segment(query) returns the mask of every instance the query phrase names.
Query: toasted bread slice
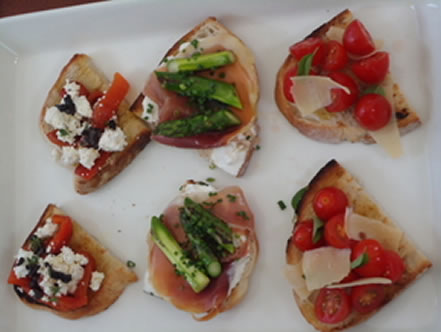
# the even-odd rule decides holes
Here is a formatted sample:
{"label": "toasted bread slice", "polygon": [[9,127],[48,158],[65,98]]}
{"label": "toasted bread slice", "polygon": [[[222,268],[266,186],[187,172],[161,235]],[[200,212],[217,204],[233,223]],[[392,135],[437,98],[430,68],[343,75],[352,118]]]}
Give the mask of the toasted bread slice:
{"label": "toasted bread slice", "polygon": [[[105,277],[99,290],[95,292],[88,290],[89,302],[86,306],[73,311],[65,312],[58,311],[44,304],[37,302],[22,292],[15,288],[16,293],[22,302],[35,309],[48,311],[67,319],[76,319],[97,314],[105,310],[117,300],[124,290],[129,284],[137,281],[138,279],[135,273],[127,267],[124,263],[114,256],[92,236],[77,223],[73,220],[73,234],[68,246],[72,248],[75,252],[82,251],[88,252],[96,260],[96,270],[104,273]],[[31,235],[41,226],[46,222],[46,219],[54,215],[66,215],[66,213],[54,205],[49,204],[35,227],[23,244],[24,247],[30,240]]]}
{"label": "toasted bread slice", "polygon": [[[194,320],[203,321],[209,320],[221,313],[231,309],[240,303],[247,293],[250,279],[255,267],[259,254],[259,245],[256,233],[254,227],[247,232],[247,244],[248,250],[247,254],[249,258],[246,263],[240,276],[239,282],[230,290],[228,295],[221,304],[207,312],[195,312],[186,308],[179,307],[177,308],[192,313]],[[153,248],[154,244],[151,233],[150,231],[147,236],[148,251],[147,266],[148,272],[146,276],[148,279],[149,287],[152,287],[155,291],[152,295],[157,296],[172,303],[171,299],[168,298],[158,292],[151,283],[151,278],[149,270],[151,266]],[[191,191],[191,195],[199,196],[195,191]],[[186,183],[198,184],[191,180]],[[240,204],[247,204],[246,201]],[[242,201],[242,199],[238,199],[238,201]],[[174,203],[177,202],[175,199]]]}
{"label": "toasted bread slice", "polygon": [[[159,64],[160,66],[167,58],[177,56],[180,52],[180,46],[184,43],[195,40],[211,39],[215,41],[214,46],[219,45],[234,52],[240,64],[245,70],[247,77],[247,92],[250,103],[255,115],[251,121],[245,126],[233,137],[229,139],[230,148],[241,150],[241,159],[236,161],[237,166],[233,167],[216,162],[212,157],[213,153],[215,149],[223,149],[223,147],[212,149],[200,149],[199,151],[201,156],[208,159],[211,164],[237,177],[242,176],[245,172],[255,149],[259,141],[259,129],[257,123],[257,104],[260,92],[254,55],[241,39],[240,39],[214,17],[209,17],[178,40],[167,52]],[[144,111],[142,103],[146,94],[147,86],[144,92],[139,95],[132,107],[133,112],[141,118]]]}
{"label": "toasted bread slice", "polygon": [[[372,198],[368,195],[354,177],[335,160],[331,160],[321,169],[311,181],[305,194],[299,204],[297,211],[298,221],[310,219],[314,216],[312,202],[315,195],[320,189],[330,186],[336,187],[344,191],[354,212],[370,218],[375,219],[395,228],[399,228],[392,219],[388,217]],[[373,315],[394,298],[433,265],[430,261],[412,242],[407,236],[403,233],[399,246],[398,253],[404,261],[406,269],[401,279],[391,285],[386,287],[386,298],[383,304],[374,311],[368,314],[360,314],[354,311],[350,314],[348,318],[337,324],[325,324],[319,321],[315,315],[314,302],[318,291],[313,292],[308,298],[303,301],[294,292],[294,297],[301,312],[307,321],[320,331],[328,332],[341,330],[350,327],[354,326],[364,321]],[[288,264],[295,264],[300,261],[302,254],[292,243],[292,241],[288,241],[286,252],[286,260]]]}
{"label": "toasted bread slice", "polygon": [[[320,117],[320,120],[303,117],[296,107],[286,99],[283,90],[283,82],[286,72],[290,69],[294,67],[297,62],[295,58],[290,54],[285,60],[277,75],[275,93],[275,98],[279,109],[289,122],[295,127],[304,135],[318,141],[329,143],[339,143],[345,141],[371,144],[376,142],[371,135],[356,122],[352,114],[352,110],[336,113],[327,113],[325,117]],[[396,119],[400,134],[403,135],[418,127],[421,123],[420,119],[413,109],[408,103],[398,84],[393,82],[393,99]],[[331,27],[346,28],[353,19],[351,11],[346,9],[326,23],[320,26],[304,39],[311,37],[319,37],[327,40],[326,33]]]}
{"label": "toasted bread slice", "polygon": [[[132,114],[129,110],[129,103],[124,99],[117,110],[118,124],[126,136],[127,144],[123,151],[113,153],[104,165],[100,169],[97,175],[90,180],[86,180],[80,176],[74,175],[74,186],[76,191],[80,194],[87,194],[96,190],[108,182],[126,168],[150,140],[151,131],[145,123]],[[110,84],[105,75],[96,68],[90,57],[84,54],[75,54],[68,63],[62,70],[57,80],[49,92],[46,100],[43,106],[40,117],[40,127],[43,133],[46,137],[49,132],[54,129],[44,121],[46,110],[50,107],[59,103],[61,97],[60,93],[67,79],[79,82],[85,86],[90,91],[103,91],[107,90]]]}

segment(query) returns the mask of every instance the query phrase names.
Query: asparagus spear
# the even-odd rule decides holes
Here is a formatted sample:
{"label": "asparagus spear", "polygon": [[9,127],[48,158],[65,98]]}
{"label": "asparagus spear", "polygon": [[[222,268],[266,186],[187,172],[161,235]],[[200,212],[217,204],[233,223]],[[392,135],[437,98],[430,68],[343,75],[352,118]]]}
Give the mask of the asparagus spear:
{"label": "asparagus spear", "polygon": [[192,226],[191,218],[187,214],[183,208],[180,213],[180,219],[187,236],[196,252],[197,252],[198,256],[205,268],[210,277],[218,277],[222,270],[221,264],[208,245],[197,233],[199,232]]}
{"label": "asparagus spear", "polygon": [[225,109],[205,114],[197,114],[187,118],[168,121],[159,124],[155,130],[155,134],[170,137],[187,137],[207,132],[220,131],[241,124],[240,119],[230,111]]}
{"label": "asparagus spear", "polygon": [[190,198],[186,197],[184,201],[184,208],[187,213],[191,216],[195,224],[200,228],[204,229],[204,232],[215,241],[217,244],[230,253],[235,253],[235,248],[233,244],[233,232],[231,228],[222,220],[213,215],[213,214],[202,206],[202,205],[195,202]]}
{"label": "asparagus spear", "polygon": [[202,99],[213,99],[237,108],[242,109],[242,105],[234,85],[224,82],[197,76],[190,76],[184,73],[161,72],[157,71],[155,73],[158,79],[161,83],[163,87],[184,96]]}
{"label": "asparagus spear", "polygon": [[210,279],[197,267],[191,262],[189,258],[185,256],[183,250],[168,229],[158,217],[153,217],[151,220],[151,232],[153,240],[174,266],[178,272],[182,274],[195,292],[198,293],[208,286]]}
{"label": "asparagus spear", "polygon": [[182,58],[170,60],[167,63],[167,67],[170,72],[176,72],[193,71],[209,69],[219,67],[233,63],[235,60],[234,54],[230,51],[222,51],[218,52],[209,54],[197,55],[187,58]]}

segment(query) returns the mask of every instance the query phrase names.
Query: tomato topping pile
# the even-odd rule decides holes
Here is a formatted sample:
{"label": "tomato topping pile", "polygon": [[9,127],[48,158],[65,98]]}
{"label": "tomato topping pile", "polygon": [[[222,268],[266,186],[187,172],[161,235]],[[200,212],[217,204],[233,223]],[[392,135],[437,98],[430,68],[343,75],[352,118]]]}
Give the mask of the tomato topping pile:
{"label": "tomato topping pile", "polygon": [[291,78],[298,75],[298,63],[307,56],[313,55],[312,64],[309,75],[317,75],[326,76],[349,89],[350,93],[342,89],[331,89],[332,103],[325,107],[327,111],[332,113],[354,110],[354,117],[361,127],[373,131],[378,130],[386,126],[391,118],[392,109],[389,101],[376,91],[376,95],[382,98],[363,98],[361,91],[374,87],[383,83],[389,70],[389,53],[382,51],[377,51],[373,40],[366,28],[359,20],[354,20],[347,27],[344,32],[342,43],[335,40],[327,40],[317,37],[309,37],[290,46],[289,50],[292,57],[296,60],[296,64],[287,70],[283,79],[283,92],[286,99],[291,103],[295,103],[292,93],[293,83]]}
{"label": "tomato topping pile", "polygon": [[[351,250],[351,272],[338,283],[341,284],[350,283],[362,278],[379,277],[388,278],[394,283],[401,279],[405,270],[405,265],[403,260],[397,252],[385,249],[377,240],[368,238],[360,241],[350,239],[346,232],[345,225],[345,212],[349,204],[348,196],[340,189],[336,187],[324,187],[316,192],[312,201],[312,209],[316,216],[311,219],[298,221],[295,227],[291,239],[296,248],[303,252],[326,246],[342,249],[347,248]],[[329,324],[336,324],[346,319],[353,310],[364,315],[375,310],[384,303],[387,286],[374,284],[359,286],[338,289],[321,288],[315,303],[315,312],[317,317],[321,322]]]}
{"label": "tomato topping pile", "polygon": [[[71,311],[82,307],[88,304],[88,289],[93,272],[96,270],[96,264],[94,258],[88,252],[82,251],[76,252],[88,258],[88,263],[84,267],[84,271],[83,278],[80,280],[74,293],[70,295],[58,296],[55,301],[42,301],[36,298],[34,300],[51,307],[59,311]],[[62,215],[52,215],[52,222],[58,225],[58,229],[52,237],[44,241],[43,250],[39,253],[34,252],[35,256],[42,258],[49,254],[58,254],[63,246],[68,245],[72,237],[73,231],[73,224],[70,217]],[[28,276],[19,279],[12,268],[8,279],[8,283],[22,288],[27,295],[34,287],[35,280]],[[28,242],[23,248],[32,252],[32,243]]]}

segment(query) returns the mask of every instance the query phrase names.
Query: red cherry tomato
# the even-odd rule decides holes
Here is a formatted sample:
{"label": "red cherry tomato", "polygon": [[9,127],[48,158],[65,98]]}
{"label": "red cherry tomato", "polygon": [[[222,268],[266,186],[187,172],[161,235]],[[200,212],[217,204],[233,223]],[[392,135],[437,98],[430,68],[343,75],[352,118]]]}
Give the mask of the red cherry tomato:
{"label": "red cherry tomato", "polygon": [[283,91],[286,99],[291,102],[294,103],[295,101],[291,91],[293,84],[291,78],[297,75],[297,66],[295,66],[287,71],[285,74],[283,82]]}
{"label": "red cherry tomato", "polygon": [[344,226],[345,213],[341,213],[334,216],[327,221],[325,225],[325,230],[324,235],[326,243],[336,248],[341,248],[341,249],[350,247],[350,241],[345,231]]}
{"label": "red cherry tomato", "polygon": [[343,46],[343,45],[336,41],[332,40],[328,42],[326,47],[327,51],[323,66],[323,69],[327,71],[337,71],[343,69],[346,65],[348,61],[348,57],[346,51]]}
{"label": "red cherry tomato", "polygon": [[399,280],[402,276],[405,270],[405,265],[403,260],[396,252],[389,250],[385,250],[384,252],[386,263],[385,271],[383,275],[384,277],[389,279],[393,282],[395,282]]}
{"label": "red cherry tomato", "polygon": [[348,200],[344,192],[339,189],[335,187],[326,187],[317,192],[313,200],[313,208],[317,216],[321,219],[325,221],[338,214],[343,213],[348,205]]}
{"label": "red cherry tomato", "polygon": [[358,102],[356,106],[354,114],[355,118],[360,125],[366,129],[374,131],[382,128],[388,124],[390,120],[392,115],[392,111],[391,106],[387,99],[381,95],[372,93],[363,96]]}
{"label": "red cherry tomato", "polygon": [[311,37],[292,45],[289,49],[292,56],[299,62],[305,55],[311,54],[315,51],[316,52],[313,59],[312,64],[314,66],[323,64],[326,55],[326,51],[325,42],[321,38],[315,37]]}
{"label": "red cherry tomato", "polygon": [[351,301],[349,295],[342,289],[330,289],[322,288],[319,294],[315,303],[315,312],[317,317],[321,322],[329,324],[335,324],[340,322],[347,318],[351,311]]}
{"label": "red cherry tomato", "polygon": [[109,88],[103,97],[100,101],[94,108],[92,119],[93,125],[98,128],[104,128],[111,118],[115,115],[120,104],[125,97],[128,92],[130,86],[127,80],[119,73],[115,73],[114,78]]}
{"label": "red cherry tomato", "polygon": [[360,21],[356,19],[349,24],[344,33],[343,38],[343,44],[346,50],[351,53],[357,55],[363,56],[372,53],[375,49],[375,45],[368,31]]}
{"label": "red cherry tomato", "polygon": [[324,241],[323,237],[316,243],[313,242],[313,220],[308,220],[303,222],[298,222],[294,230],[294,233],[292,237],[292,241],[297,248],[302,251],[305,251],[317,248],[324,245]]}
{"label": "red cherry tomato", "polygon": [[363,265],[353,270],[361,276],[366,277],[382,277],[385,271],[386,265],[386,261],[383,248],[379,242],[373,239],[367,239],[361,241],[356,245],[352,251],[351,256],[351,261],[355,261],[357,258],[363,254],[367,254],[367,262]]}
{"label": "red cherry tomato", "polygon": [[[87,88],[81,83],[77,81],[73,81],[80,86],[79,93],[80,96],[85,96],[87,99],[89,95],[89,92]],[[66,94],[66,90],[65,92],[64,87],[61,91],[61,94],[63,98]]]}
{"label": "red cherry tomato", "polygon": [[54,144],[58,145],[59,146],[69,146],[70,144],[66,142],[59,140],[57,134],[58,130],[53,130],[47,134],[48,139]]}
{"label": "red cherry tomato", "polygon": [[385,78],[389,70],[389,54],[386,52],[378,52],[373,55],[367,58],[358,61],[352,64],[351,68],[355,75],[361,80],[366,83],[373,84],[378,84],[382,82]]}
{"label": "red cherry tomato", "polygon": [[333,80],[348,88],[350,90],[350,94],[348,94],[342,89],[332,89],[332,103],[325,108],[330,112],[340,112],[345,110],[354,104],[358,97],[359,93],[359,89],[356,82],[348,75],[344,73],[340,72],[334,72],[329,74],[329,77]]}
{"label": "red cherry tomato", "polygon": [[350,271],[350,273],[343,279],[339,282],[340,284],[344,283],[348,283],[354,281],[358,279],[358,277],[356,273],[352,271]]}
{"label": "red cherry tomato", "polygon": [[383,285],[377,285],[372,284],[368,285],[357,286],[352,288],[351,296],[351,300],[353,308],[358,312],[364,314],[370,313],[376,309],[381,306],[384,301],[385,297],[385,289]]}
{"label": "red cherry tomato", "polygon": [[87,169],[87,168],[80,164],[76,167],[75,172],[76,175],[80,176],[86,180],[91,180],[102,168],[112,153],[103,151],[101,151],[99,157],[95,160],[95,164],[94,165],[91,169]]}
{"label": "red cherry tomato", "polygon": [[54,215],[52,218],[52,222],[58,225],[58,230],[50,240],[48,245],[51,253],[56,253],[60,252],[61,248],[69,242],[72,236],[73,230],[73,226],[71,218],[67,216],[59,215]]}

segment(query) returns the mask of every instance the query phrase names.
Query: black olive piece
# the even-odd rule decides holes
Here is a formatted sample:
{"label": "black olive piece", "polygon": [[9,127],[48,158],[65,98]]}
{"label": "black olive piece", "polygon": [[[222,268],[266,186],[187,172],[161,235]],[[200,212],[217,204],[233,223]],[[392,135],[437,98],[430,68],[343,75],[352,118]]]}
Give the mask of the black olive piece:
{"label": "black olive piece", "polygon": [[39,299],[43,297],[44,293],[40,288],[33,288],[34,294],[34,298]]}
{"label": "black olive piece", "polygon": [[57,280],[61,280],[62,282],[67,283],[71,281],[72,280],[72,276],[55,270],[51,267],[49,269],[49,273],[50,277]]}
{"label": "black olive piece", "polygon": [[107,125],[110,129],[115,130],[116,128],[116,122],[114,120],[110,120],[107,124]]}
{"label": "black olive piece", "polygon": [[20,258],[17,263],[16,266],[19,266],[23,264],[25,260],[23,259],[25,258],[21,257]]}
{"label": "black olive piece", "polygon": [[45,252],[45,248],[41,246],[36,250],[33,252],[38,256],[42,256]]}
{"label": "black olive piece", "polygon": [[56,105],[57,108],[62,112],[72,115],[74,115],[76,111],[76,108],[70,95],[66,94],[64,97],[63,102],[64,100],[64,104]]}
{"label": "black olive piece", "polygon": [[103,130],[98,128],[93,127],[89,127],[89,128],[84,129],[81,135],[80,141],[80,145],[84,146],[85,147],[92,147],[96,149],[98,149],[98,144],[101,136],[103,132]]}
{"label": "black olive piece", "polygon": [[27,276],[31,277],[31,278],[35,275],[37,274],[39,267],[40,266],[36,264],[28,265],[30,264],[26,265],[27,270],[28,268],[28,272]]}
{"label": "black olive piece", "polygon": [[395,114],[396,118],[400,120],[401,119],[402,119],[406,118],[409,114],[410,113],[404,112],[396,112]]}
{"label": "black olive piece", "polygon": [[33,289],[39,288],[39,284],[38,283],[39,279],[39,275],[35,275],[31,278],[30,283],[30,287]]}

